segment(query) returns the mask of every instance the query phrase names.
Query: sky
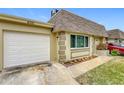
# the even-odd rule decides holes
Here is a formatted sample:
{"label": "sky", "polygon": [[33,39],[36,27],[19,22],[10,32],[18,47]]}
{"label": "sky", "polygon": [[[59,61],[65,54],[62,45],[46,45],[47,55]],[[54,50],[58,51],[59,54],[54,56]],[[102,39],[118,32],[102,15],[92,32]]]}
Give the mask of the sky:
{"label": "sky", "polygon": [[[65,10],[69,11],[83,17],[93,21],[100,24],[104,25],[107,30],[115,29],[119,29],[123,31],[124,31],[124,8],[65,8]],[[32,19],[44,22],[46,22],[50,19],[51,15],[51,10],[55,9],[53,8],[0,8],[0,13],[8,14],[18,16]]]}

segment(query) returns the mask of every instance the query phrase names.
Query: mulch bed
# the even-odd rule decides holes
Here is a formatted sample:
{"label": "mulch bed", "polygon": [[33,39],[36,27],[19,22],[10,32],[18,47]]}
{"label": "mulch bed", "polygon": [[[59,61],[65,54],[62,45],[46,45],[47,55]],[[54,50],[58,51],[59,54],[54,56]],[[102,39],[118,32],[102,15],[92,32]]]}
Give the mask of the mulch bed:
{"label": "mulch bed", "polygon": [[70,60],[65,62],[64,65],[67,67],[77,64],[83,62],[85,62],[92,59],[98,57],[96,56],[88,56],[86,57],[82,57],[75,59]]}

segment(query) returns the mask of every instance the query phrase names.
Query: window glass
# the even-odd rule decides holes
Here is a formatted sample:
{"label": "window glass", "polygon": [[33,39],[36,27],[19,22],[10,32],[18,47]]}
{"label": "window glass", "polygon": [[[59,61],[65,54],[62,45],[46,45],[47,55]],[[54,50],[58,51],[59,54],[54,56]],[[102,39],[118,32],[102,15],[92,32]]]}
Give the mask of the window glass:
{"label": "window glass", "polygon": [[71,48],[75,48],[76,46],[75,47],[76,43],[75,40],[76,42],[76,36],[75,35],[71,35]]}
{"label": "window glass", "polygon": [[88,47],[88,37],[85,37],[85,47]]}
{"label": "window glass", "polygon": [[78,34],[77,39],[77,46],[78,48],[83,47],[84,47],[84,36],[79,36]]}

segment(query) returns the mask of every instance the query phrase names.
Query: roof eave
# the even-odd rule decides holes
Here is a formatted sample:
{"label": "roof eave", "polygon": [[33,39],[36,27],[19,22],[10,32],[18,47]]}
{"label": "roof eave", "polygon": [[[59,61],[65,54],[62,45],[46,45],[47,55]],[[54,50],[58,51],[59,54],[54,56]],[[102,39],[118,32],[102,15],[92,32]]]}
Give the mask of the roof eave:
{"label": "roof eave", "polygon": [[3,20],[13,22],[20,23],[24,24],[33,25],[39,26],[47,28],[53,28],[53,25],[49,23],[44,23],[37,21],[33,20],[20,17],[18,17],[10,15],[4,14],[0,14],[0,20]]}
{"label": "roof eave", "polygon": [[54,28],[52,32],[55,33],[57,33],[63,31],[70,33],[74,33],[85,34],[93,36],[104,37],[109,37],[106,35],[97,35],[90,33],[92,34],[81,32],[83,31],[79,31],[77,32],[68,30],[58,29],[54,30]]}

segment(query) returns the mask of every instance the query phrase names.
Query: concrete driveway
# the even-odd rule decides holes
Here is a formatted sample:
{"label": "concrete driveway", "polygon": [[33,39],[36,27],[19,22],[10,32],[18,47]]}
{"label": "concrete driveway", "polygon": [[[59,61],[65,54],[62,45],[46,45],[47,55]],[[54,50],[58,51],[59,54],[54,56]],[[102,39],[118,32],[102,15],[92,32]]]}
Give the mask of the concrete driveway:
{"label": "concrete driveway", "polygon": [[8,85],[12,84],[10,85],[78,85],[78,83],[72,78],[70,74],[67,70],[67,68],[62,65],[58,63],[57,63],[53,64],[54,65],[48,67],[48,66],[39,65],[27,68],[16,70],[11,71],[7,72],[2,72],[0,75],[0,84]]}
{"label": "concrete driveway", "polygon": [[106,62],[107,62],[114,58],[112,57],[104,56],[100,56],[98,57],[93,59],[85,62],[79,63],[75,65],[71,66],[67,68],[61,64],[57,63],[56,63],[51,66],[49,66],[39,65],[26,68],[13,70],[12,71],[4,72],[0,73],[0,84],[9,85],[7,84],[16,85],[79,85],[79,83],[73,78],[75,78],[80,75],[81,75],[86,72],[100,65],[101,65]]}

